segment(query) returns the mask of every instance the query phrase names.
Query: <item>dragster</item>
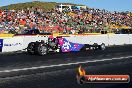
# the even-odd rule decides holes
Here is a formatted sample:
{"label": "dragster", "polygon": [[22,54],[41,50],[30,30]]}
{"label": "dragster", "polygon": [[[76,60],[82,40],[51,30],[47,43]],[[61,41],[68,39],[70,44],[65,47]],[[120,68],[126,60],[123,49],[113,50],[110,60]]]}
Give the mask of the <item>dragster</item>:
{"label": "dragster", "polygon": [[14,35],[13,37],[0,38],[0,52],[8,52],[21,51],[25,51],[32,55],[34,54],[41,55],[45,55],[51,52],[61,52],[65,53],[66,52],[79,51],[83,51],[91,49],[97,50],[99,49],[101,50],[105,50],[107,46],[120,45],[132,44],[132,34],[82,34],[64,35],[57,35],[55,36],[51,34],[40,33],[39,30],[29,30],[23,34]]}

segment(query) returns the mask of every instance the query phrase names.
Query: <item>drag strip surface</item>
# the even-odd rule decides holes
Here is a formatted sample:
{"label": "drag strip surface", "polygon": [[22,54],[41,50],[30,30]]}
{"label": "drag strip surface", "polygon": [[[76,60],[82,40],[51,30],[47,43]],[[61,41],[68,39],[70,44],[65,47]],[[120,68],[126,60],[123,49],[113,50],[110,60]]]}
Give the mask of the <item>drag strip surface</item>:
{"label": "drag strip surface", "polygon": [[117,88],[117,87],[124,88],[130,88],[132,87],[132,83],[126,84],[104,84],[102,85],[98,84],[78,85],[76,81],[76,77],[77,69],[81,64],[85,69],[87,74],[129,74],[131,78],[132,76],[132,68],[131,70],[132,64],[132,46],[130,45],[128,46],[124,46],[110,47],[103,51],[98,50],[96,51],[91,50],[86,52],[80,52],[64,53],[58,54],[60,53],[53,53],[48,55],[42,56],[29,55],[26,53],[22,53],[16,54],[18,53],[10,54],[0,54],[0,88],[45,88],[43,87],[50,88],[90,88]]}
{"label": "drag strip surface", "polygon": [[[32,74],[28,75],[23,75],[10,77],[0,78],[0,88],[132,88],[132,83],[124,84],[91,84],[79,85],[76,80],[77,68],[77,66],[71,69],[66,68],[68,69],[59,70],[50,72],[45,72],[45,71],[41,73]],[[99,64],[90,66],[83,66],[86,71],[87,74],[130,74],[128,75],[132,76],[132,69],[129,67],[132,67],[132,58],[128,61],[114,63],[110,63],[108,64],[104,62],[103,64]]]}
{"label": "drag strip surface", "polygon": [[124,47],[118,46],[120,47],[112,47],[108,48],[104,51],[99,50],[95,51],[91,50],[92,51],[80,52],[64,53],[52,53],[44,56],[28,55],[27,53],[23,53],[17,54],[18,53],[10,54],[1,54],[0,57],[0,71],[7,70],[16,69],[29,68],[34,67],[47,66],[63,64],[71,63],[82,62],[96,60],[108,59],[113,58],[117,58],[131,56],[132,48],[132,46],[122,46]]}
{"label": "drag strip surface", "polygon": [[112,61],[116,60],[129,59],[130,58],[131,60],[132,56],[126,56],[128,57],[123,57],[115,58],[107,59],[93,60],[89,61],[77,62],[72,63],[60,64],[54,65],[44,66],[34,67],[26,68],[16,69],[6,70],[0,71],[0,73],[4,73],[15,72],[21,71],[32,70],[40,69],[51,68],[56,67],[69,66],[73,65],[86,64],[92,63],[101,62]]}

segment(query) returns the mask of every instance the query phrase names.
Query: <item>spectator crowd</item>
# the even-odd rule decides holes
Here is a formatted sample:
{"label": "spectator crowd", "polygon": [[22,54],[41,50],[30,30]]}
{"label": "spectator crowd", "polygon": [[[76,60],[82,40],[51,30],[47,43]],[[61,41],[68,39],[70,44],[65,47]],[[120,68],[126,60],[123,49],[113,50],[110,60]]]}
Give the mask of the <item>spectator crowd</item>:
{"label": "spectator crowd", "polygon": [[110,12],[106,10],[94,9],[88,9],[76,11],[65,12],[61,12],[55,9],[51,10],[46,12],[39,8],[28,8],[25,10],[0,10],[0,33],[21,33],[23,30],[38,29],[41,31],[47,32],[58,33],[70,34],[79,33],[98,33],[102,30],[111,31],[111,25],[120,26],[132,27],[132,16],[127,14],[131,14],[131,12]]}

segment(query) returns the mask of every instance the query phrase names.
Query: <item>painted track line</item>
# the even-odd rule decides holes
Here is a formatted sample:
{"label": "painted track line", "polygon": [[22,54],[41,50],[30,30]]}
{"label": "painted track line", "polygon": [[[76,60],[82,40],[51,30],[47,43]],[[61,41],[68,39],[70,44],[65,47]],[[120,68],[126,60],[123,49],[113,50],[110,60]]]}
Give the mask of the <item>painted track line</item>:
{"label": "painted track line", "polygon": [[0,73],[4,73],[15,72],[22,71],[31,70],[42,69],[47,68],[58,67],[67,66],[74,65],[83,64],[95,62],[103,62],[107,61],[118,60],[125,59],[132,58],[132,56],[128,56],[126,57],[122,57],[116,58],[106,59],[96,60],[86,61],[80,62],[68,63],[64,64],[52,65],[46,66],[32,67],[28,68],[16,69],[6,70],[0,71]]}

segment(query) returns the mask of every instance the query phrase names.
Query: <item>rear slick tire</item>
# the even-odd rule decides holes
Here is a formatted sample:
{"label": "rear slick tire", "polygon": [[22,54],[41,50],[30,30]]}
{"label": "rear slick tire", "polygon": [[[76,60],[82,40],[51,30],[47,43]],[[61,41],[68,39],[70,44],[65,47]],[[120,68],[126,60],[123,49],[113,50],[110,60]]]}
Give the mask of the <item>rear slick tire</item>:
{"label": "rear slick tire", "polygon": [[99,48],[101,50],[105,50],[106,48],[105,44],[103,43],[102,43]]}
{"label": "rear slick tire", "polygon": [[96,50],[98,50],[98,44],[96,43],[93,44],[93,49]]}
{"label": "rear slick tire", "polygon": [[29,44],[27,48],[27,53],[30,55],[34,55],[35,53],[35,44],[36,43],[33,42],[29,43]]}
{"label": "rear slick tire", "polygon": [[47,54],[48,52],[48,48],[46,44],[39,42],[37,43],[36,44],[35,49],[35,53],[41,56],[43,56]]}

